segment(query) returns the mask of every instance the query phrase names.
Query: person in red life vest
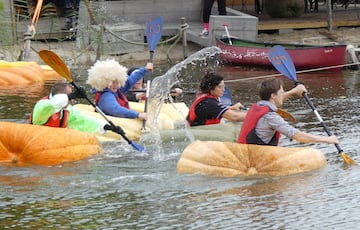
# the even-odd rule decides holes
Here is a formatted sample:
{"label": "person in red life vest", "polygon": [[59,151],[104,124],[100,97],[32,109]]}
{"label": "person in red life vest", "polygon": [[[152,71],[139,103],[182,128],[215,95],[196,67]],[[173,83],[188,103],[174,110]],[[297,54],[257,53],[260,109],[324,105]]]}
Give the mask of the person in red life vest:
{"label": "person in red life vest", "polygon": [[59,82],[54,84],[51,89],[49,96],[44,97],[35,104],[33,111],[30,115],[29,122],[30,124],[39,125],[49,126],[51,127],[68,128],[74,129],[85,132],[94,133],[98,132],[102,134],[107,130],[109,130],[107,123],[105,120],[98,119],[83,115],[81,112],[71,106],[69,102],[71,99],[80,98],[85,98],[86,94],[85,90],[81,87],[73,93],[72,90],[73,90],[71,85],[63,82]]}
{"label": "person in red life vest", "polygon": [[190,126],[207,125],[220,123],[222,118],[225,118],[230,121],[243,121],[245,117],[246,113],[245,112],[235,111],[236,110],[240,110],[242,106],[240,103],[230,106],[225,105],[221,103],[220,98],[224,94],[225,88],[225,84],[222,76],[216,73],[208,72],[201,80],[199,89],[200,93],[190,107],[189,112],[186,118]]}
{"label": "person in red life vest", "polygon": [[129,91],[125,94],[129,102],[130,101],[137,102],[141,102],[146,100],[146,87],[143,87],[143,81],[141,78],[139,81],[135,83],[132,89],[131,90],[133,91]]}
{"label": "person in red life vest", "polygon": [[337,144],[339,142],[336,136],[321,136],[313,135],[308,133],[302,132],[289,124],[281,117],[276,112],[278,107],[282,105],[285,100],[294,95],[302,96],[303,93],[307,91],[304,85],[300,84],[288,91],[284,92],[282,81],[277,78],[270,78],[272,79],[267,79],[261,82],[259,86],[259,95],[261,100],[252,105],[248,112],[244,121],[238,137],[238,143],[247,144],[270,145],[277,146],[280,138],[280,133],[290,138],[302,143],[322,143]]}
{"label": "person in red life vest", "polygon": [[[125,93],[126,97],[127,97],[128,101],[139,102],[145,102],[146,98],[146,83],[145,85],[143,79],[140,79],[139,81],[134,84],[133,88]],[[183,90],[179,88],[175,88],[171,90],[170,95],[173,99],[183,93]],[[130,76],[132,72],[138,69],[139,68],[133,67],[128,70],[128,75]],[[165,100],[166,103],[169,100]]]}
{"label": "person in red life vest", "polygon": [[147,119],[147,113],[140,113],[130,108],[125,93],[132,88],[134,84],[144,77],[147,71],[153,71],[153,64],[149,63],[144,67],[138,68],[128,76],[127,72],[127,68],[121,65],[114,60],[107,59],[103,61],[97,61],[88,71],[88,76],[87,83],[91,85],[95,91],[96,94],[95,99],[95,103],[105,114],[117,117],[129,118],[145,120]]}

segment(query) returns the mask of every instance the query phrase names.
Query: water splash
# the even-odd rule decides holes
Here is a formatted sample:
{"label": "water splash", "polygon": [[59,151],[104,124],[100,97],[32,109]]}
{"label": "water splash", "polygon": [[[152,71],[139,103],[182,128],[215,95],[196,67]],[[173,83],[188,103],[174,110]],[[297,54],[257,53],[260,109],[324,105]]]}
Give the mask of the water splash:
{"label": "water splash", "polygon": [[[214,46],[205,48],[193,54],[186,59],[170,68],[164,75],[156,77],[151,83],[151,87],[149,95],[148,114],[148,120],[151,125],[151,135],[146,135],[146,141],[152,144],[156,149],[151,152],[159,153],[159,157],[163,155],[159,124],[159,115],[163,104],[169,97],[170,90],[174,85],[178,85],[185,91],[195,91],[205,70],[214,70],[220,68],[221,62],[219,58],[220,49]],[[183,117],[183,122],[175,124],[177,129],[183,129],[187,130],[187,126],[185,119],[187,114],[181,114],[181,111],[177,110]],[[190,131],[186,131],[190,141],[195,140]],[[170,102],[174,107],[176,109],[172,99],[170,97]]]}

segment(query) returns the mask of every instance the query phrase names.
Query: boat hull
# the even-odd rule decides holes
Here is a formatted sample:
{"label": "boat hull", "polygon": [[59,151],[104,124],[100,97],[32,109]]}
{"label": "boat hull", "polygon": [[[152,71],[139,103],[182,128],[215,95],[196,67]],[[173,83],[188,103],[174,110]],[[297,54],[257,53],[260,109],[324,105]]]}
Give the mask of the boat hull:
{"label": "boat hull", "polygon": [[58,74],[53,69],[46,65],[40,65],[34,62],[28,62],[20,61],[14,62],[0,61],[0,87],[3,86],[22,85],[26,85],[38,82],[43,82],[49,80],[60,80],[64,78]]}
{"label": "boat hull", "polygon": [[302,69],[306,69],[328,67],[335,67],[340,68],[345,63],[346,53],[346,45],[340,45],[318,46],[274,43],[265,43],[242,40],[235,38],[231,38],[233,46],[229,44],[228,38],[216,38],[216,46],[220,48],[221,52],[220,56],[223,61],[235,64],[261,66],[272,66],[272,65],[268,58],[269,49],[276,45],[281,45],[285,48],[292,59],[297,70]]}
{"label": "boat hull", "polygon": [[195,141],[185,148],[177,164],[177,173],[198,173],[210,175],[229,177],[242,176],[284,176],[306,172],[318,169],[326,165],[326,160],[324,154],[319,150],[309,147],[298,147],[294,148],[288,147],[266,146],[246,144],[241,144],[229,142],[209,141]]}
{"label": "boat hull", "polygon": [[103,152],[101,144],[95,136],[91,134],[65,128],[55,128],[51,127],[17,123],[9,122],[0,122],[0,164],[21,165],[27,165],[31,164],[42,165],[56,165],[80,160]]}
{"label": "boat hull", "polygon": [[[183,103],[175,103],[173,104],[163,104],[159,115],[156,120],[157,124],[157,128],[160,130],[175,130],[179,123],[185,123],[185,117],[188,112],[188,107]],[[146,127],[145,131],[142,128],[143,122],[139,119],[120,118],[120,117],[107,116],[108,119],[112,121],[115,125],[119,126],[124,130],[127,137],[132,140],[139,140],[143,133],[154,128],[152,126],[154,118],[148,115],[148,120],[146,123]],[[73,106],[73,107],[79,110],[84,114],[100,119],[104,119],[100,114],[96,112],[92,106],[84,104],[77,104]],[[105,132],[107,133],[101,134],[95,134],[101,142],[111,141],[115,141],[121,139],[121,135],[110,131]],[[130,108],[136,111],[140,112],[144,112],[144,103],[130,102],[129,103]]]}

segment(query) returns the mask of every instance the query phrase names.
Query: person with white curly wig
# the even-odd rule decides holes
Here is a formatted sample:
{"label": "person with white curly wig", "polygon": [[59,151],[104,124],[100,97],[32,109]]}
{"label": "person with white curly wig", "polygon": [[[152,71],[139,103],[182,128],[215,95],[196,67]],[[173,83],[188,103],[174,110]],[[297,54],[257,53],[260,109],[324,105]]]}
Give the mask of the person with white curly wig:
{"label": "person with white curly wig", "polygon": [[127,73],[127,68],[121,65],[116,61],[112,59],[106,59],[108,60],[98,61],[88,70],[88,78],[86,83],[90,84],[96,93],[95,99],[95,103],[105,114],[118,117],[129,118],[145,120],[147,119],[147,114],[138,112],[130,109],[128,101],[125,95],[126,92],[132,88],[135,83],[144,77],[147,71],[153,71],[153,63],[147,63],[146,67],[141,67],[134,71],[128,76]]}

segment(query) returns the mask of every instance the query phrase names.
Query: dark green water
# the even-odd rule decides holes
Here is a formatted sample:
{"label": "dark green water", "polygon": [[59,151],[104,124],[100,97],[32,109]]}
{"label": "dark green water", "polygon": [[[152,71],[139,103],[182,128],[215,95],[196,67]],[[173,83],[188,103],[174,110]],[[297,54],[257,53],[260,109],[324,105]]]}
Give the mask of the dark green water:
{"label": "dark green water", "polygon": [[[352,229],[358,229],[360,210],[360,200],[359,196],[360,170],[358,166],[346,167],[339,158],[335,146],[322,144],[310,145],[325,153],[329,164],[317,171],[286,177],[264,178],[221,178],[199,175],[181,175],[176,173],[176,165],[186,143],[168,143],[162,146],[161,151],[150,156],[144,156],[134,151],[125,144],[108,143],[104,145],[105,153],[82,161],[51,167],[30,166],[22,167],[0,166],[0,229],[7,229]],[[338,137],[345,152],[359,162],[360,117],[359,102],[359,71],[346,70],[341,72],[322,72],[298,75],[298,80],[304,83],[309,91],[309,95],[328,126]],[[32,107],[37,100],[47,93],[51,83],[14,89],[5,88],[0,90],[0,120],[25,122]],[[256,86],[260,80],[253,77],[272,75],[275,71],[227,66],[221,69],[232,92],[234,101],[239,101],[248,106],[257,99]],[[297,117],[299,121],[296,126],[302,130],[315,134],[325,134],[314,115],[302,98],[294,98],[282,107]],[[280,145],[287,146],[301,146],[284,138]],[[283,78],[287,89],[293,87],[293,83]],[[86,76],[81,75],[76,81],[82,85]],[[188,75],[194,77],[194,70],[188,69]],[[183,88],[189,87],[187,81],[183,81]]]}

